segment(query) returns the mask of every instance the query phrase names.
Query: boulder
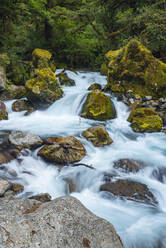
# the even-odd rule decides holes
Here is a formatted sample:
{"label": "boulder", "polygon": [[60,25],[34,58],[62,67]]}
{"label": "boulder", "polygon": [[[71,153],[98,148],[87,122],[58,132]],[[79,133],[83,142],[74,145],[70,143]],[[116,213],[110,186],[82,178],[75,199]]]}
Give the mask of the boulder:
{"label": "boulder", "polygon": [[15,184],[12,184],[11,190],[16,194],[22,192],[24,190],[24,186],[23,186],[19,184],[13,183]]}
{"label": "boulder", "polygon": [[157,132],[161,131],[163,123],[162,118],[158,116],[157,112],[150,108],[137,108],[132,110],[129,116],[128,121],[131,122],[131,126],[134,131],[137,132]]}
{"label": "boulder", "polygon": [[46,107],[50,105],[62,97],[63,93],[63,92],[56,78],[56,76],[52,71],[50,68],[44,68],[42,69],[36,69],[35,71],[36,77],[31,79],[26,82],[27,93],[27,97],[30,102],[36,107],[38,108],[42,107]]}
{"label": "boulder", "polygon": [[92,119],[102,121],[115,118],[116,117],[116,113],[115,108],[109,96],[105,95],[105,94],[98,90],[97,90],[89,93],[86,100],[81,113],[81,117],[87,118],[88,119]]}
{"label": "boulder", "polygon": [[4,67],[0,65],[0,91],[3,91],[6,87],[6,75]]}
{"label": "boulder", "polygon": [[108,70],[107,63],[105,62],[103,63],[102,64],[100,70],[101,75],[103,75],[107,76],[108,72]]}
{"label": "boulder", "polygon": [[8,115],[5,104],[1,101],[0,102],[0,120],[7,120],[8,119]]}
{"label": "boulder", "polygon": [[92,142],[94,146],[99,147],[100,147],[104,146],[109,145],[113,142],[109,135],[104,126],[100,125],[101,126],[94,126],[89,128],[82,133],[83,137],[84,137],[88,140]]}
{"label": "boulder", "polygon": [[36,48],[32,53],[32,62],[34,67],[39,69],[46,68],[50,67],[50,60],[52,56],[52,55],[49,51],[42,49],[40,49]]}
{"label": "boulder", "polygon": [[12,110],[16,112],[25,111],[29,112],[33,112],[34,110],[33,106],[26,100],[21,99],[23,100],[18,100],[13,103],[12,106]]}
{"label": "boulder", "polygon": [[1,199],[0,224],[0,247],[15,247],[19,248],[26,247],[58,248],[67,248],[71,247],[82,248],[122,248],[123,246],[112,224],[103,219],[100,218],[93,214],[82,205],[78,200],[73,197],[61,197],[50,202],[41,204],[37,201],[28,199]]}
{"label": "boulder", "polygon": [[59,80],[61,85],[68,86],[74,86],[75,85],[75,81],[72,79],[68,77],[67,73],[63,72],[65,73],[60,73],[59,76]]}
{"label": "boulder", "polygon": [[88,90],[101,90],[102,88],[100,84],[96,83],[92,84],[91,86],[89,86]]}
{"label": "boulder", "polygon": [[11,84],[4,90],[6,91],[2,91],[4,92],[0,94],[0,100],[4,101],[8,100],[19,99],[25,97],[27,92],[25,87],[23,86],[18,86]]}
{"label": "boulder", "polygon": [[42,203],[51,201],[51,196],[47,193],[43,193],[29,197],[29,199],[34,199],[38,201],[42,202]]}
{"label": "boulder", "polygon": [[149,204],[156,204],[157,202],[153,194],[151,193],[146,185],[135,181],[127,180],[120,180],[119,178],[119,180],[105,184],[101,185],[100,187],[100,191],[105,191],[110,192],[110,193],[123,199],[126,199],[130,200],[137,201]]}
{"label": "boulder", "polygon": [[19,146],[30,149],[36,148],[42,145],[43,143],[43,142],[40,137],[34,134],[29,133],[20,131],[12,131],[10,135],[9,134],[9,139],[10,143],[14,145]]}
{"label": "boulder", "polygon": [[145,167],[145,164],[140,161],[138,161],[131,159],[121,159],[119,160],[114,162],[114,166],[112,166],[116,169],[119,169],[123,171],[123,172],[130,173],[130,172],[135,173],[139,171],[141,169]]}
{"label": "boulder", "polygon": [[47,161],[50,162],[58,164],[66,165],[70,163],[78,162],[79,161],[85,156],[86,152],[84,147],[82,143],[74,137],[73,136],[69,136],[69,137],[56,138],[56,142],[52,145],[46,145],[43,147],[38,151],[38,155],[40,156]]}
{"label": "boulder", "polygon": [[5,192],[11,188],[11,183],[6,180],[2,179],[0,179],[0,197],[2,197],[5,193]]}
{"label": "boulder", "polygon": [[131,40],[125,47],[115,51],[110,51],[105,55],[109,62],[108,65],[108,83],[106,89],[114,91],[114,86],[116,86],[123,91],[132,91],[134,96],[136,93],[142,97],[149,95],[153,97],[158,97],[166,95],[166,64],[155,58],[149,50],[136,40]]}
{"label": "boulder", "polygon": [[151,174],[152,178],[154,178],[162,183],[165,183],[166,181],[166,168],[162,167],[163,168],[159,167],[157,168],[155,168],[152,172],[152,176]]}

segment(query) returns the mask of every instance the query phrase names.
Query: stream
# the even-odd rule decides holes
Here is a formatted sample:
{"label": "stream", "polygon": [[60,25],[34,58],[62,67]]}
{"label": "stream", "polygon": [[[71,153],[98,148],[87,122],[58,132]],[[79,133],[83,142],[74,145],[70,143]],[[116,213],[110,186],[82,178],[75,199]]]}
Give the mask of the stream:
{"label": "stream", "polygon": [[[24,190],[19,196],[24,197],[41,193],[49,193],[52,197],[52,199],[69,194],[68,186],[65,179],[70,178],[77,182],[78,191],[70,194],[78,199],[91,211],[95,214],[107,220],[113,224],[121,239],[125,248],[166,248],[166,177],[163,176],[163,182],[158,181],[151,173],[156,169],[161,168],[166,169],[166,135],[162,133],[149,133],[143,134],[133,132],[127,119],[130,113],[128,107],[111,95],[112,102],[114,102],[117,113],[117,118],[105,122],[90,120],[82,118],[79,115],[88,93],[88,87],[94,83],[99,83],[104,87],[106,83],[106,77],[102,76],[96,72],[88,72],[80,71],[76,74],[70,71],[67,71],[68,76],[75,80],[76,86],[68,87],[63,87],[64,92],[64,96],[49,107],[48,109],[34,112],[28,116],[24,116],[24,112],[13,112],[11,108],[13,101],[5,101],[9,115],[9,119],[0,122],[0,127],[1,133],[11,130],[16,130],[27,131],[41,136],[42,138],[54,136],[74,136],[80,140],[84,145],[86,150],[86,156],[79,162],[93,166],[97,170],[94,170],[81,166],[76,167],[66,166],[61,169],[50,163],[47,163],[37,156],[38,148],[34,151],[27,151],[27,155],[21,155],[21,162],[14,160],[6,165],[7,170],[5,176],[14,182],[24,185]],[[119,199],[118,197],[110,198],[98,190],[103,181],[103,174],[115,171],[113,167],[113,162],[124,158],[140,160],[148,164],[145,168],[136,173],[126,173],[118,170],[119,177],[123,179],[129,179],[146,184],[157,200],[158,205],[150,205],[138,202]],[[113,141],[111,145],[104,147],[95,147],[80,134],[89,127],[99,124],[104,125]],[[13,169],[17,173],[17,177],[12,176]],[[0,176],[5,173],[0,169]]]}

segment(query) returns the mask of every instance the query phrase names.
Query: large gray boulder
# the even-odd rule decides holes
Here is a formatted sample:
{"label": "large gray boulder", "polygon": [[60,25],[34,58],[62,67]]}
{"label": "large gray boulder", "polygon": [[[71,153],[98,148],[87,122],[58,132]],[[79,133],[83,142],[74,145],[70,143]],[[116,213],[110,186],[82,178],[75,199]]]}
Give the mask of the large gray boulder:
{"label": "large gray boulder", "polygon": [[27,248],[31,247],[36,248],[40,247],[43,248],[116,248],[122,248],[123,246],[113,226],[105,220],[102,219],[96,216],[89,211],[76,199],[72,197],[62,197],[50,202],[41,204],[41,203],[35,200],[23,199],[2,199],[0,203],[0,247]]}

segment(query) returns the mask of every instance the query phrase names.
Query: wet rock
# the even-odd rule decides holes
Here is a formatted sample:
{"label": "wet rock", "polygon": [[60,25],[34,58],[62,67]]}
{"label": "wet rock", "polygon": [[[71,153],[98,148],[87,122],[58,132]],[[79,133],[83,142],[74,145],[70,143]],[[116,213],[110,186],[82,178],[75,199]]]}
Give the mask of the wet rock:
{"label": "wet rock", "polygon": [[29,133],[25,132],[17,131],[12,131],[10,135],[9,134],[9,139],[10,143],[14,145],[19,146],[30,149],[36,148],[42,145],[43,143],[43,142],[40,137],[34,134]]}
{"label": "wet rock", "polygon": [[157,132],[161,131],[163,123],[162,119],[158,115],[153,109],[149,108],[139,108],[132,110],[128,119],[129,122],[131,122],[131,126],[135,132]]}
{"label": "wet rock", "polygon": [[10,161],[14,159],[14,157],[9,153],[5,151],[0,151],[0,164],[6,164],[10,162]]}
{"label": "wet rock", "polygon": [[0,102],[0,120],[7,120],[8,119],[8,115],[5,104],[1,101]]}
{"label": "wet rock", "polygon": [[93,214],[88,210],[74,197],[61,197],[47,203],[42,204],[37,201],[28,199],[1,199],[1,205],[0,218],[1,222],[0,229],[0,246],[5,247],[15,247],[19,248],[26,247],[35,247],[39,246],[45,248],[65,247],[88,248],[122,248],[123,246],[112,224],[103,219],[100,218]]}
{"label": "wet rock", "polygon": [[123,171],[124,172],[128,173],[130,172],[135,173],[139,171],[141,169],[145,167],[145,164],[140,161],[138,161],[131,159],[121,159],[119,160],[114,162],[114,166],[113,166],[115,169],[119,169]]}
{"label": "wet rock", "polygon": [[111,97],[109,97],[100,91],[98,90],[94,91],[89,93],[85,103],[82,110],[81,117],[88,118],[86,119],[91,119],[103,121],[108,119],[112,119],[116,117],[116,113],[115,108],[110,98]]}
{"label": "wet rock", "polygon": [[34,67],[36,68],[43,69],[41,68],[46,68],[50,67],[50,60],[52,56],[52,55],[49,51],[42,49],[40,49],[36,48],[32,53],[32,62]]}
{"label": "wet rock", "polygon": [[20,193],[24,190],[24,186],[23,186],[19,184],[15,184],[17,183],[11,185],[13,186],[11,188],[14,193]]}
{"label": "wet rock", "polygon": [[65,73],[60,73],[59,76],[59,80],[61,85],[70,86],[75,86],[75,81],[72,79],[68,77],[67,73],[63,72]]}
{"label": "wet rock", "polygon": [[117,181],[101,185],[100,187],[100,191],[105,191],[110,192],[110,193],[123,199],[123,198],[126,199],[136,201],[138,201],[150,204],[156,204],[157,202],[155,198],[146,185],[141,183],[129,180],[117,180]]}
{"label": "wet rock", "polygon": [[35,77],[31,79],[26,82],[27,96],[28,100],[37,108],[42,108],[47,107],[53,103],[57,100],[61,98],[63,94],[63,91],[60,85],[59,85],[55,75],[50,68],[45,68],[41,69],[36,69],[35,72]]}
{"label": "wet rock", "polygon": [[56,138],[56,143],[55,143],[52,145],[46,145],[38,151],[38,155],[42,157],[44,159],[49,162],[66,165],[70,163],[78,162],[79,161],[85,156],[86,152],[84,147],[82,143],[74,137],[73,136],[69,136],[69,137]]}
{"label": "wet rock", "polygon": [[152,177],[163,183],[165,183],[166,181],[166,168],[158,168],[154,169],[152,173]]}
{"label": "wet rock", "polygon": [[8,100],[19,99],[25,97],[27,92],[25,87],[23,86],[17,86],[12,84],[7,88],[9,89],[4,89],[6,90],[1,93],[3,94],[0,94],[0,100],[4,101]]}
{"label": "wet rock", "polygon": [[12,110],[16,112],[24,111],[28,111],[29,113],[29,111],[33,112],[34,110],[33,106],[26,100],[19,100],[15,101],[12,105]]}
{"label": "wet rock", "polygon": [[11,188],[11,183],[6,180],[2,179],[0,179],[0,197],[2,197],[5,193],[5,192]]}
{"label": "wet rock", "polygon": [[51,201],[51,196],[47,193],[44,193],[40,194],[29,197],[29,199],[32,199],[42,202],[42,203]]}
{"label": "wet rock", "polygon": [[102,88],[100,84],[96,83],[92,84],[88,89],[89,90],[101,90]]}
{"label": "wet rock", "polygon": [[85,131],[82,133],[83,137],[84,137],[88,140],[92,142],[94,146],[99,147],[100,147],[104,146],[109,145],[113,142],[109,135],[104,126],[100,125],[101,126],[96,126],[89,128]]}

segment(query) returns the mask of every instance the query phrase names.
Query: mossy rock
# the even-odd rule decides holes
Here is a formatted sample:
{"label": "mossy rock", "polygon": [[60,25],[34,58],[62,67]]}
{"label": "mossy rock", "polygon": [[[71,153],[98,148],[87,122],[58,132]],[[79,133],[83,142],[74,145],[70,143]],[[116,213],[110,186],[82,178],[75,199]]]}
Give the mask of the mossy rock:
{"label": "mossy rock", "polygon": [[107,64],[105,61],[101,66],[100,71],[101,75],[103,75],[107,76],[108,72],[108,69]]}
{"label": "mossy rock", "polygon": [[50,60],[52,56],[52,55],[49,51],[41,49],[36,48],[32,53],[32,62],[34,67],[37,68],[42,69],[40,68],[45,68],[50,67]]}
{"label": "mossy rock", "polygon": [[8,119],[8,115],[5,104],[1,101],[0,102],[0,120],[7,120]]}
{"label": "mossy rock", "polygon": [[135,132],[157,132],[161,131],[163,123],[162,119],[158,115],[153,109],[149,108],[137,108],[133,110],[132,110],[128,119],[129,122],[131,122],[131,126]]}
{"label": "mossy rock", "polygon": [[75,85],[75,81],[72,79],[68,77],[67,73],[60,73],[59,76],[59,80],[61,85],[70,86],[74,86]]}
{"label": "mossy rock", "polygon": [[27,97],[30,102],[32,102],[32,104],[38,108],[39,107],[49,106],[51,104],[62,97],[63,93],[62,89],[58,83],[56,77],[55,72],[54,74],[50,68],[44,68],[42,69],[36,69],[35,71],[36,77],[31,79],[26,82],[27,93]]}
{"label": "mossy rock", "polygon": [[91,127],[86,130],[82,133],[83,137],[84,137],[88,140],[92,142],[94,146],[98,147],[102,147],[108,145],[109,145],[113,142],[109,135],[104,126],[100,125],[101,126],[97,126]]}
{"label": "mossy rock", "polygon": [[132,90],[134,94],[138,94],[142,97],[149,95],[156,97],[166,96],[166,64],[155,58],[149,50],[136,40],[131,40],[127,45],[127,46],[122,49],[114,51],[110,51],[105,55],[109,61],[108,68],[108,78],[107,89],[112,90],[115,85],[121,86],[124,91],[125,88],[125,91]]}
{"label": "mossy rock", "polygon": [[93,91],[88,94],[87,98],[82,110],[81,117],[85,117],[84,118],[96,120],[103,121],[110,119],[112,119],[116,117],[116,113],[114,105],[109,97],[100,91],[98,90],[94,91]]}
{"label": "mossy rock", "polygon": [[96,83],[92,84],[88,89],[89,90],[101,90],[102,88],[100,84]]}

